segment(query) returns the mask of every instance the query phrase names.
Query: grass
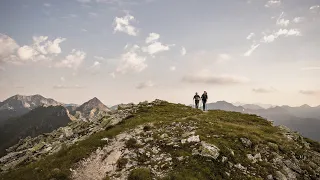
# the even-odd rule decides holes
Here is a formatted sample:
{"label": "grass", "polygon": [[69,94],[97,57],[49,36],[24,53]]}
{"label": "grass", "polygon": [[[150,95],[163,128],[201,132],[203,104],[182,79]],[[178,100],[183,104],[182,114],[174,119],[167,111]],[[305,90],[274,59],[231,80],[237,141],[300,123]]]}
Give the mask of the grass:
{"label": "grass", "polygon": [[[293,151],[300,155],[304,150],[297,150],[295,146],[283,136],[278,128],[273,127],[271,123],[255,115],[251,115],[217,110],[204,113],[200,110],[193,109],[184,105],[167,103],[163,103],[153,107],[144,106],[139,108],[138,112],[129,117],[127,120],[115,126],[95,134],[91,136],[87,139],[69,147],[65,147],[59,152],[38,161],[16,169],[5,174],[0,175],[1,180],[15,179],[16,180],[30,180],[28,179],[41,180],[54,178],[61,180],[70,178],[70,168],[74,168],[74,165],[82,159],[87,157],[99,147],[107,145],[107,141],[101,141],[102,138],[112,138],[120,133],[128,130],[134,128],[139,125],[144,125],[144,131],[149,131],[173,122],[192,122],[197,124],[196,134],[200,135],[200,139],[209,143],[216,145],[220,150],[220,158],[223,156],[227,157],[229,162],[236,164],[240,162],[243,166],[250,167],[258,176],[245,175],[235,169],[231,174],[236,173],[233,179],[264,179],[267,175],[271,174],[275,171],[269,163],[265,162],[260,162],[253,164],[246,157],[247,154],[255,154],[260,148],[268,148],[285,156],[288,152]],[[218,160],[213,161],[199,156],[191,156],[191,148],[186,144],[177,149],[170,147],[161,147],[173,157],[188,156],[190,157],[183,163],[173,159],[173,169],[164,180],[183,180],[229,179],[226,172],[230,171],[228,165]],[[153,177],[149,169],[139,168],[134,170],[130,174],[129,179],[147,179]],[[138,148],[137,144],[135,139],[129,139],[126,143],[126,147],[134,149]],[[240,138],[247,138],[251,140],[253,144],[251,148],[247,148],[241,143]],[[319,152],[320,147],[319,143],[306,139],[311,145],[312,149]],[[119,169],[123,167],[127,164],[127,159],[120,159],[117,164]],[[148,160],[148,157],[140,156],[138,158],[140,164]],[[147,123],[154,123],[156,127],[150,127]],[[159,138],[156,133],[153,138]],[[305,171],[310,171],[306,165]],[[234,156],[230,151],[234,151]],[[57,168],[60,170],[52,171]],[[178,132],[182,134],[185,132]]]}

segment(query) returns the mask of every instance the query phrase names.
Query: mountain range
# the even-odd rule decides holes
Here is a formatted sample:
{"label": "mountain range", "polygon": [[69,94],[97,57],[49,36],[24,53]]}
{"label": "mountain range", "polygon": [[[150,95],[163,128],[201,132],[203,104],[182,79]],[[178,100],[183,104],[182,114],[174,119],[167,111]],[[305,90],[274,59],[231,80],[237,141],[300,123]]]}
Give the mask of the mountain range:
{"label": "mountain range", "polygon": [[307,105],[303,105],[299,107],[282,106],[278,106],[272,107],[265,109],[260,106],[256,105],[248,105],[236,106],[232,104],[225,101],[219,101],[215,103],[208,103],[207,106],[208,110],[219,110],[232,111],[250,114],[255,114],[274,122],[275,125],[284,125],[291,129],[300,133],[305,136],[315,140],[320,141],[320,135],[319,131],[320,127],[320,106],[315,107],[311,107]]}
{"label": "mountain range", "polygon": [[78,120],[89,121],[94,121],[106,115],[110,111],[108,107],[103,104],[98,98],[94,98],[79,106],[75,104],[66,104],[60,103],[52,99],[44,97],[40,95],[27,96],[15,95],[0,103],[0,155],[5,154],[5,149],[16,143],[21,139],[28,137],[35,137],[44,133],[48,133],[65,126],[72,121]]}

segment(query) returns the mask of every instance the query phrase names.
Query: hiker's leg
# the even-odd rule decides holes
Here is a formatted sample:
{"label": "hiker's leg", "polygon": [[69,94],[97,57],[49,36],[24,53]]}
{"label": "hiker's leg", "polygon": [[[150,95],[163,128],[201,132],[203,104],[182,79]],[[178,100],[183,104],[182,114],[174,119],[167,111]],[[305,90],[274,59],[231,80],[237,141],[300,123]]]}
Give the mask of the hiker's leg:
{"label": "hiker's leg", "polygon": [[196,109],[200,108],[199,107],[199,101],[195,101],[196,105]]}

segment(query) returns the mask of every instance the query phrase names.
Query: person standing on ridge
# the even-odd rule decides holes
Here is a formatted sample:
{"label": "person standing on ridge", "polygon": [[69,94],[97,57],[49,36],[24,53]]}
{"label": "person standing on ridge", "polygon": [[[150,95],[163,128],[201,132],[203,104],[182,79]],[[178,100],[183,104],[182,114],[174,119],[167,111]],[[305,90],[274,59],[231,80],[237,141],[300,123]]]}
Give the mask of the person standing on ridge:
{"label": "person standing on ridge", "polygon": [[203,105],[203,111],[207,110],[206,109],[206,104],[208,97],[207,93],[205,90],[201,97]]}
{"label": "person standing on ridge", "polygon": [[197,92],[196,92],[193,98],[194,102],[195,100],[195,106],[197,110],[199,106],[200,97]]}

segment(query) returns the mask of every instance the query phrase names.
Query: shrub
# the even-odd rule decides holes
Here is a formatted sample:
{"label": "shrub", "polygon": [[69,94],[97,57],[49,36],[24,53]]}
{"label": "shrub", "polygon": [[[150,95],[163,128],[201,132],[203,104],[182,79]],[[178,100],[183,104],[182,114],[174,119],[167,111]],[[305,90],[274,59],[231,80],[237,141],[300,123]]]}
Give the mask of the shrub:
{"label": "shrub", "polygon": [[138,168],[133,170],[132,170],[129,175],[128,180],[150,180],[152,179],[152,175],[150,169],[144,168]]}

